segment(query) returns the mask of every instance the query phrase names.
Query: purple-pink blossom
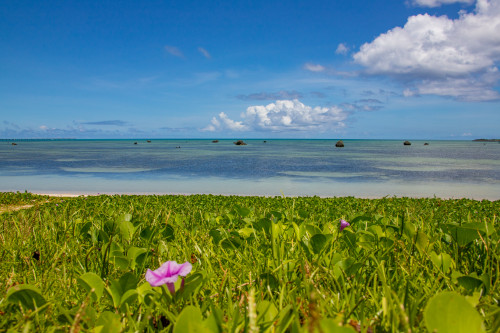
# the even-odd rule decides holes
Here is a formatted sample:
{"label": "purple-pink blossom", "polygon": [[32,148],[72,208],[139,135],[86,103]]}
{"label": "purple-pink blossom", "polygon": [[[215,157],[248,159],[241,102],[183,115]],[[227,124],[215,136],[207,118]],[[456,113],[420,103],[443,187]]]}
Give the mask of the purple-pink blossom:
{"label": "purple-pink blossom", "polygon": [[350,225],[351,224],[346,221],[342,219],[340,219],[340,231],[341,231],[347,227],[350,226]]}
{"label": "purple-pink blossom", "polygon": [[160,266],[157,270],[153,271],[149,269],[147,271],[145,277],[152,287],[162,286],[160,285],[166,284],[170,292],[173,294],[175,293],[175,288],[174,284],[177,280],[179,276],[185,277],[192,269],[191,263],[187,262],[179,264],[175,261],[167,261]]}

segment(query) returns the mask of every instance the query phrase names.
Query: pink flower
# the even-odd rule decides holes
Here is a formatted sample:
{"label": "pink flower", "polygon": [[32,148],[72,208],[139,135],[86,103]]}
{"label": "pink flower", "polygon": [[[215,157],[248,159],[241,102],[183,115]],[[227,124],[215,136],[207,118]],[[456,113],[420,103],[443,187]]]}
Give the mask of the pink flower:
{"label": "pink flower", "polygon": [[350,226],[350,225],[351,224],[346,221],[342,219],[340,219],[340,231],[341,231],[347,227]]}
{"label": "pink flower", "polygon": [[167,261],[158,268],[157,270],[153,271],[149,269],[147,271],[145,277],[152,287],[162,286],[160,285],[166,284],[171,294],[175,294],[175,288],[174,283],[176,282],[179,275],[183,277],[190,273],[192,269],[191,263],[187,262],[178,265],[176,261]]}

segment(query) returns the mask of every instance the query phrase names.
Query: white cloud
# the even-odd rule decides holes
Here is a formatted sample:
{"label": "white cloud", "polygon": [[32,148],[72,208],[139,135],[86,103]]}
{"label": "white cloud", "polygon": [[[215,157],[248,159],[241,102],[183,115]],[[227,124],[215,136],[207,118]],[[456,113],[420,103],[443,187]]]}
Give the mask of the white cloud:
{"label": "white cloud", "polygon": [[184,57],[183,53],[177,47],[173,46],[166,45],[165,47],[164,47],[167,52],[172,55],[177,57],[182,58]]}
{"label": "white cloud", "polygon": [[234,121],[228,118],[226,114],[223,112],[219,113],[218,118],[214,117],[212,118],[211,122],[212,123],[202,130],[207,131],[228,130],[233,131],[245,131],[249,129],[248,126],[244,125],[241,121]]}
{"label": "white cloud", "polygon": [[325,67],[321,66],[323,65],[307,63],[304,66],[305,69],[314,72],[321,72],[325,70]]}
{"label": "white cloud", "polygon": [[340,43],[337,48],[335,52],[336,54],[340,54],[345,55],[348,53],[349,49],[345,44],[341,43]]}
{"label": "white cloud", "polygon": [[[438,17],[425,14],[410,17],[404,27],[397,27],[379,36],[373,42],[364,44],[354,57],[355,62],[365,66],[367,74],[388,75],[401,79],[415,87],[420,94],[432,94],[456,97],[463,100],[488,100],[500,98],[500,94],[493,89],[499,79],[497,64],[500,60],[500,0],[478,0],[474,14],[461,12],[458,19],[452,20],[445,16]],[[438,89],[440,83],[448,86]]]}
{"label": "white cloud", "polygon": [[411,2],[412,4],[417,6],[432,7],[438,7],[444,4],[461,3],[469,4],[470,5],[474,3],[474,0],[412,0]]}
{"label": "white cloud", "polygon": [[198,51],[204,56],[208,59],[211,59],[211,55],[210,54],[207,50],[202,47],[198,47]]}
{"label": "white cloud", "polygon": [[411,97],[419,94],[414,90],[407,88],[403,91],[403,96],[406,97]]}
{"label": "white cloud", "polygon": [[345,121],[349,113],[338,107],[312,107],[305,105],[295,98],[294,100],[279,100],[273,103],[267,105],[251,106],[247,108],[246,112],[241,115],[243,121],[234,121],[228,118],[226,114],[221,112],[218,118],[214,117],[211,122],[204,130],[207,131],[221,131],[225,130],[240,131],[252,131],[272,132],[295,131],[308,131],[323,132],[329,130],[336,130],[345,127]]}

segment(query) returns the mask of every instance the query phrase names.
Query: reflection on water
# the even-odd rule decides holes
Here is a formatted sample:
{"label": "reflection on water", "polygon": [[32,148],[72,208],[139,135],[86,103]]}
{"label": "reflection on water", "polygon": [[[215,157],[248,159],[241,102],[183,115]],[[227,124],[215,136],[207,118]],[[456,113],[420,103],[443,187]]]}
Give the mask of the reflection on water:
{"label": "reflection on water", "polygon": [[286,195],[314,195],[331,196],[348,195],[363,196],[402,195],[417,196],[470,197],[500,199],[500,144],[465,141],[427,141],[431,145],[423,146],[424,141],[412,141],[412,146],[403,146],[402,141],[378,140],[344,140],[345,148],[335,148],[335,140],[266,140],[245,140],[248,146],[235,146],[232,140],[219,140],[218,144],[207,140],[154,140],[149,143],[144,140],[55,140],[20,142],[15,146],[0,141],[0,190],[21,190],[55,192],[192,193],[279,195],[282,190]]}

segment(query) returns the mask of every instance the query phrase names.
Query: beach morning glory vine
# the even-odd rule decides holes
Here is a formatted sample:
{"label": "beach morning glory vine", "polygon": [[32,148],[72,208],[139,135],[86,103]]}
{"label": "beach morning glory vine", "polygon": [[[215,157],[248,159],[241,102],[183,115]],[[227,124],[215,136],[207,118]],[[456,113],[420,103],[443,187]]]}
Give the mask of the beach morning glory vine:
{"label": "beach morning glory vine", "polygon": [[149,282],[152,287],[162,286],[160,285],[166,284],[171,294],[174,295],[175,293],[175,288],[174,284],[177,280],[179,275],[180,276],[184,277],[191,272],[192,268],[191,263],[187,262],[179,264],[175,261],[167,261],[154,271],[148,269],[145,276],[147,282]]}
{"label": "beach morning glory vine", "polygon": [[340,231],[341,231],[347,227],[350,226],[350,225],[351,224],[346,221],[342,219],[340,219]]}

